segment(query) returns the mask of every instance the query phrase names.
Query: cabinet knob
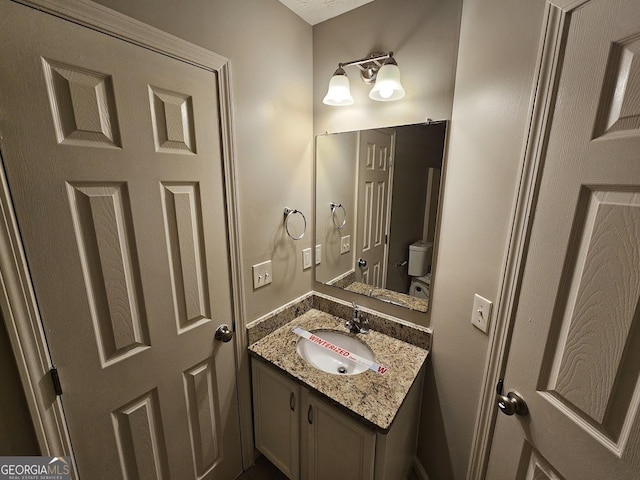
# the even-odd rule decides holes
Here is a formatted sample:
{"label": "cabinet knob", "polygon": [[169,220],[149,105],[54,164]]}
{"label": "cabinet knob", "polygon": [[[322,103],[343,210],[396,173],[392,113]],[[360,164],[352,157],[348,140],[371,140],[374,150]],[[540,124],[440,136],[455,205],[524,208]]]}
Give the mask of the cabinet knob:
{"label": "cabinet knob", "polygon": [[313,408],[311,404],[310,403],[308,410],[308,414],[307,416],[308,422],[311,426],[313,423]]}
{"label": "cabinet knob", "polygon": [[294,392],[291,392],[290,397],[290,407],[291,411],[295,412],[295,396]]}

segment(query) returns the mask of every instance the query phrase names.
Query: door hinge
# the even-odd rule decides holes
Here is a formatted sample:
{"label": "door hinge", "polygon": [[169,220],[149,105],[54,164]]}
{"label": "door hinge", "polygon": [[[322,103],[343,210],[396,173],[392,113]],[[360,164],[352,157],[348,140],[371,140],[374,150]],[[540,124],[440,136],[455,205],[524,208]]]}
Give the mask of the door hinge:
{"label": "door hinge", "polygon": [[50,370],[50,372],[53,384],[55,394],[58,396],[61,396],[63,392],[58,373],[57,366],[53,365]]}

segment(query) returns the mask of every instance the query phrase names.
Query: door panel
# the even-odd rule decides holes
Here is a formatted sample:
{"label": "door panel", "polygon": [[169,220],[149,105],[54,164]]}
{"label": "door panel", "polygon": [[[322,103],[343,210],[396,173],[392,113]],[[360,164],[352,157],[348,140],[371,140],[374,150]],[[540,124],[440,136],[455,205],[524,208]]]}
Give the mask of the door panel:
{"label": "door panel", "polygon": [[[529,404],[528,417],[498,416],[487,479],[536,478],[537,472],[558,472],[540,478],[586,479],[595,478],[636,479],[640,477],[640,248],[640,129],[639,116],[640,69],[637,56],[640,34],[640,12],[635,1],[624,0],[592,0],[568,14],[568,30],[541,181],[505,379],[506,390],[517,390]],[[526,468],[532,455],[547,467]]]}
{"label": "door panel", "polygon": [[[547,359],[552,363],[545,391],[555,397],[566,409],[571,410],[593,424],[604,434],[613,428],[622,403],[629,405],[628,381],[620,382],[617,374],[633,369],[631,352],[639,347],[630,336],[640,293],[640,195],[630,192],[607,192],[600,190],[584,192],[586,198],[585,220],[575,223],[580,229],[569,249],[577,253],[577,258],[565,274],[566,286],[560,299],[566,306],[557,319],[561,331]],[[607,318],[606,322],[597,320]]]}
{"label": "door panel", "polygon": [[0,0],[3,13],[0,23],[0,124],[4,163],[47,340],[58,367],[64,391],[62,399],[81,478],[233,478],[241,472],[234,344],[213,342],[216,327],[233,321],[217,92],[215,74],[11,2]]}
{"label": "door panel", "polygon": [[155,388],[112,414],[121,464],[126,478],[144,478],[149,479],[168,478],[167,455],[164,443],[164,434],[159,414],[157,390]]}
{"label": "door panel", "polygon": [[132,356],[150,346],[148,323],[141,286],[139,266],[135,252],[135,244],[131,236],[131,214],[129,197],[126,184],[101,185],[74,183],[67,186],[78,247],[97,345],[103,367]]}
{"label": "door panel", "polygon": [[184,374],[185,397],[189,414],[189,427],[197,476],[202,478],[220,459],[221,450],[218,423],[222,420],[220,416],[220,406],[218,401],[217,382],[216,374],[212,367],[211,363],[208,359],[191,369],[187,370]]}
{"label": "door panel", "polygon": [[208,292],[209,288],[206,273],[206,259],[204,255],[201,205],[199,187],[198,183],[185,183],[179,184],[162,182],[163,209],[165,225],[165,235],[168,241],[170,259],[171,279],[174,299],[176,324],[180,333],[208,321],[211,316]]}
{"label": "door panel", "polygon": [[112,79],[110,75],[92,71],[57,62],[43,58],[42,62],[53,115],[53,121],[58,143],[70,145],[100,146],[121,147],[118,119],[116,113]]}
{"label": "door panel", "polygon": [[549,464],[539,453],[532,449],[530,445],[526,444],[521,461],[526,470],[517,478],[522,478],[525,480],[564,480],[553,469]]}

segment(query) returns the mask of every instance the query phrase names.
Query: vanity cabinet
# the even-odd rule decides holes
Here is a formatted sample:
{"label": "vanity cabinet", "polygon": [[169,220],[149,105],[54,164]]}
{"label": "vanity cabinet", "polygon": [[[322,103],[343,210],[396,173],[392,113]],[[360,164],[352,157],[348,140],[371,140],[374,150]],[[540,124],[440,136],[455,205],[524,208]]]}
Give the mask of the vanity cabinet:
{"label": "vanity cabinet", "polygon": [[252,361],[253,405],[255,446],[263,454],[282,472],[291,480],[299,480],[299,424],[300,386],[272,368],[261,362]]}
{"label": "vanity cabinet", "polygon": [[302,419],[301,464],[303,471],[302,477],[306,480],[321,480],[330,479],[353,480],[374,480],[376,433],[372,430],[366,428],[359,422],[341,412],[336,408],[319,399],[302,387],[302,400],[304,419]]}
{"label": "vanity cabinet", "polygon": [[398,480],[406,478],[412,464],[417,442],[417,428],[420,409],[420,394],[422,390],[422,372],[411,388],[390,429],[386,434],[370,428],[340,409],[323,400],[309,389],[291,380],[268,363],[252,359],[255,443],[258,450],[291,479],[314,480],[334,479],[349,480]]}

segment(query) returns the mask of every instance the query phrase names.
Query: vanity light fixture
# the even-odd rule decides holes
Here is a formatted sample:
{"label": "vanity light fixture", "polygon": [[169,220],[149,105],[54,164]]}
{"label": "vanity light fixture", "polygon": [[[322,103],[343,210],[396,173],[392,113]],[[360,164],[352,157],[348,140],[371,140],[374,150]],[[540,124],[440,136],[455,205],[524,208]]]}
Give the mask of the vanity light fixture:
{"label": "vanity light fixture", "polygon": [[338,68],[334,73],[329,83],[329,88],[323,100],[324,104],[335,106],[345,106],[355,103],[351,95],[349,80],[344,69],[346,67],[356,65],[360,70],[361,79],[368,84],[376,83],[369,94],[370,99],[378,101],[392,101],[404,98],[405,92],[400,81],[400,73],[397,63],[393,57],[393,52],[386,53],[373,53],[362,59],[339,63]]}
{"label": "vanity light fixture", "polygon": [[330,79],[328,91],[323,100],[323,103],[332,106],[345,106],[353,104],[354,100],[350,92],[350,85],[349,80],[341,64],[340,63],[338,68]]}

